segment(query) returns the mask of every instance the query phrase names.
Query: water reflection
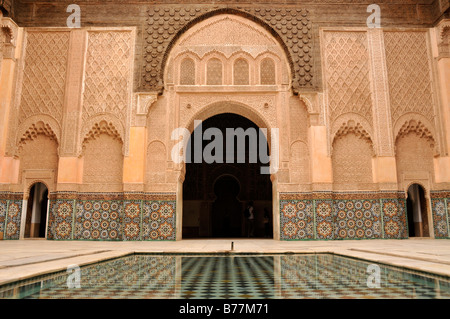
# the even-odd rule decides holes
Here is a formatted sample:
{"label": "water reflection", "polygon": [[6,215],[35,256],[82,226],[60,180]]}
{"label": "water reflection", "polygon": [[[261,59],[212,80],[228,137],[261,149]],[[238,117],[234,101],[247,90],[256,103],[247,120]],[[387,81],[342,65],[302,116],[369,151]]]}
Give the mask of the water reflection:
{"label": "water reflection", "polygon": [[358,260],[325,254],[321,255],[256,256],[252,255],[218,256],[134,255],[83,267],[80,269],[81,288],[68,289],[67,282],[69,273],[63,272],[50,276],[42,276],[18,283],[0,287],[0,298],[22,298],[45,299],[49,298],[104,299],[110,298],[127,299],[189,299],[194,298],[253,299],[352,298],[450,298],[450,282],[442,277],[424,275],[380,265],[380,288],[369,288],[368,281],[370,274],[367,270],[370,263]]}

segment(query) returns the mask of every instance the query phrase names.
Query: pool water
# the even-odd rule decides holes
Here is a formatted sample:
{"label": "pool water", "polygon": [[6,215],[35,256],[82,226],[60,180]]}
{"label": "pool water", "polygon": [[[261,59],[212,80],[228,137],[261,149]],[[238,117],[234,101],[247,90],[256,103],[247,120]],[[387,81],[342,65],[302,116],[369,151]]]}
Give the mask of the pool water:
{"label": "pool water", "polygon": [[[55,274],[38,277],[0,287],[0,298],[63,299],[105,299],[109,298],[126,299],[283,299],[324,298],[328,299],[343,298],[379,298],[383,299],[402,298],[450,298],[450,279],[446,278],[383,265],[373,265],[369,262],[330,254],[306,255],[132,255],[82,267],[79,272],[79,288],[74,287],[72,273],[64,271]],[[374,274],[371,269],[377,269]]]}

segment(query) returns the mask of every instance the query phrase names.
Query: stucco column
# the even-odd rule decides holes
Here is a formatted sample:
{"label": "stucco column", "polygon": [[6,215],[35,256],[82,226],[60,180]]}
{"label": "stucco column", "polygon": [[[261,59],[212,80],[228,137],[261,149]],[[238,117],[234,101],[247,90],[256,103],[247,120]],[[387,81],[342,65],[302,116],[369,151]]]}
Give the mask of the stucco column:
{"label": "stucco column", "polygon": [[82,183],[83,163],[83,159],[77,156],[79,148],[79,141],[78,134],[80,129],[81,117],[81,112],[82,84],[85,58],[86,40],[86,31],[77,29],[70,32],[70,42],[68,58],[64,105],[63,126],[60,144],[60,155],[58,167],[58,190],[63,191],[67,191],[71,190],[72,185]]}
{"label": "stucco column", "polygon": [[442,147],[441,156],[434,159],[435,179],[437,183],[450,182],[450,20],[448,19],[442,21],[434,30],[436,42],[433,48],[435,59],[437,65],[438,89],[440,96],[440,111],[441,115],[444,139]]}
{"label": "stucco column", "polygon": [[14,85],[16,66],[16,62],[20,55],[22,40],[22,30],[9,18],[3,18],[0,12],[0,20],[2,28],[0,30],[0,117],[0,183],[13,183],[17,182],[18,174],[18,161],[5,156],[6,145],[8,136],[8,129],[9,119],[13,96]]}
{"label": "stucco column", "polygon": [[383,30],[378,28],[368,30],[368,39],[371,62],[373,99],[373,122],[374,132],[372,137],[375,141],[377,146],[376,152],[377,156],[372,162],[373,181],[379,184],[380,189],[397,189],[397,181],[396,162],[394,148],[394,140],[390,109],[389,87],[385,54]]}

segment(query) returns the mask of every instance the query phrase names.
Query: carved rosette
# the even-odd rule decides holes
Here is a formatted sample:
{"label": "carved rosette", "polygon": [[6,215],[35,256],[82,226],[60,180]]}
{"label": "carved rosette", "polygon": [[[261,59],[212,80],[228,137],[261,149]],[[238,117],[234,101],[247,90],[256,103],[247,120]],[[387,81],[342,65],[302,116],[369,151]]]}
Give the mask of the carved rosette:
{"label": "carved rosette", "polygon": [[227,8],[216,6],[165,7],[155,6],[148,9],[148,17],[145,32],[143,50],[144,62],[140,87],[141,91],[154,91],[161,92],[164,85],[164,70],[167,58],[171,49],[180,35],[186,31],[193,24],[208,18],[215,14],[226,13],[242,15],[260,24],[278,39],[285,51],[289,61],[292,73],[292,88],[296,91],[301,88],[308,88],[313,87],[312,23],[309,17],[308,10],[302,9],[278,8],[268,7],[263,9],[248,7]]}

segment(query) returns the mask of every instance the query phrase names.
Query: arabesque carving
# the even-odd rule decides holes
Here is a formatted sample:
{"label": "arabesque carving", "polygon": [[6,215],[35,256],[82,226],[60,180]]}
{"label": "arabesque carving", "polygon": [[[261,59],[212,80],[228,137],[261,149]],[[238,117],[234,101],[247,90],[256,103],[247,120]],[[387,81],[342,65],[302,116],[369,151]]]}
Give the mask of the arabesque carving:
{"label": "arabesque carving", "polygon": [[366,141],[370,146],[371,144],[372,156],[376,155],[375,154],[375,150],[373,148],[373,144],[372,139],[370,135],[364,128],[361,124],[356,122],[352,120],[347,121],[349,122],[342,123],[341,127],[340,128],[336,133],[333,139],[333,143],[334,145],[335,141],[344,137],[349,134],[353,134],[360,139]]}
{"label": "arabesque carving", "polygon": [[20,152],[22,149],[24,144],[25,144],[36,139],[39,134],[41,134],[57,142],[58,142],[57,136],[50,126],[40,121],[35,124],[31,125],[27,131],[23,134],[18,143],[18,151]]}
{"label": "arabesque carving", "polygon": [[372,97],[370,75],[369,57],[367,33],[359,31],[325,31],[323,40],[324,44],[324,62],[327,94],[330,118],[332,122],[341,115],[350,112],[358,114],[364,118],[370,123],[372,123]]}
{"label": "arabesque carving", "polygon": [[401,137],[407,136],[410,132],[414,132],[418,137],[423,138],[428,141],[430,147],[434,148],[435,146],[435,140],[432,133],[430,131],[419,119],[419,121],[413,120],[409,120],[404,123],[400,129],[397,135],[397,139]]}
{"label": "arabesque carving", "polygon": [[394,124],[403,114],[410,112],[419,113],[432,123],[434,122],[434,99],[432,91],[430,60],[428,49],[427,33],[422,31],[385,31],[384,36],[386,52],[386,59],[388,74],[392,120]]}
{"label": "arabesque carving", "polygon": [[51,116],[61,125],[63,116],[63,112],[69,43],[70,33],[65,31],[43,32],[34,31],[26,33],[26,48],[24,64],[21,103],[18,116],[19,124],[23,123],[27,118],[34,115],[43,114]]}
{"label": "arabesque carving", "polygon": [[119,140],[122,144],[123,142],[122,138],[121,136],[112,123],[108,123],[105,121],[101,121],[100,123],[96,123],[88,133],[85,137],[83,141],[83,145],[88,142],[92,140],[94,140],[102,134],[106,134],[112,137],[116,140]]}
{"label": "arabesque carving", "polygon": [[194,24],[220,13],[230,13],[246,17],[258,23],[276,37],[286,53],[292,72],[292,88],[296,91],[301,88],[308,87],[313,87],[313,70],[312,23],[310,19],[308,10],[304,9],[283,8],[279,9],[275,7],[255,8],[205,7],[171,7],[153,6],[147,10],[148,18],[145,33],[145,42],[143,48],[144,63],[142,76],[141,89],[151,91],[162,91],[164,84],[164,69],[171,50],[180,36]]}

